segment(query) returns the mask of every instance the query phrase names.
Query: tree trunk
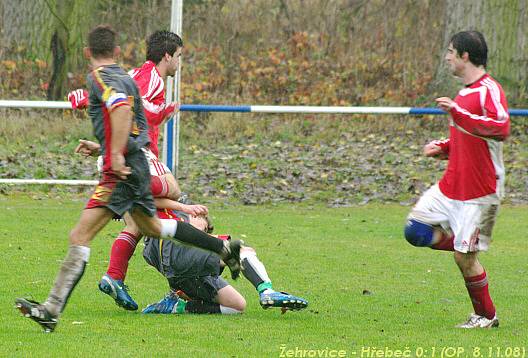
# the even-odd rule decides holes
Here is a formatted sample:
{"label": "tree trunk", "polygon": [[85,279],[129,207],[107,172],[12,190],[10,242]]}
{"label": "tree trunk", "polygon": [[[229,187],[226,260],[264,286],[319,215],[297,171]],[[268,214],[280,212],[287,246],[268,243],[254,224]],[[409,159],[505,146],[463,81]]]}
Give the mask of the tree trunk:
{"label": "tree trunk", "polygon": [[508,99],[511,103],[520,103],[527,94],[528,64],[528,45],[526,27],[528,23],[528,0],[484,0],[480,1],[468,0],[447,0],[444,31],[443,48],[439,57],[439,63],[435,78],[435,92],[441,92],[445,95],[452,95],[458,86],[448,74],[443,58],[451,36],[457,32],[465,30],[476,30],[481,32],[486,39],[488,47],[488,72],[502,84],[506,91]]}
{"label": "tree trunk", "polygon": [[58,100],[64,97],[65,93],[65,84],[67,76],[67,69],[66,65],[67,55],[66,46],[68,42],[67,39],[67,34],[65,30],[58,28],[52,37],[50,46],[53,58],[52,69],[52,73],[47,92],[47,100]]}
{"label": "tree trunk", "polygon": [[15,46],[28,48],[32,54],[41,58],[45,56],[48,50],[47,45],[49,42],[44,29],[47,21],[47,10],[42,0],[1,0],[0,24],[2,35],[2,40],[3,46],[8,47]]}

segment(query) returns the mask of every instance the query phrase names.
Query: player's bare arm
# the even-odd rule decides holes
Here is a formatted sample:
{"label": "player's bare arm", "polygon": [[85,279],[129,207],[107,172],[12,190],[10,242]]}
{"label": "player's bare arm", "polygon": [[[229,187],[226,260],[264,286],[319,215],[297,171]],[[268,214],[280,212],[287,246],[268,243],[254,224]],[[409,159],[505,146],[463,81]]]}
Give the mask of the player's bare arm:
{"label": "player's bare arm", "polygon": [[423,154],[427,157],[432,157],[436,159],[447,159],[447,155],[442,149],[437,140],[434,140],[424,146],[423,150]]}
{"label": "player's bare arm", "polygon": [[91,156],[98,156],[100,152],[100,144],[91,141],[80,139],[78,145],[75,150],[75,153],[78,153],[86,157]]}
{"label": "player's bare arm", "polygon": [[451,98],[447,97],[440,97],[435,99],[436,102],[438,107],[443,110],[447,112],[449,112],[455,105],[455,103]]}
{"label": "player's bare arm", "polygon": [[119,178],[124,179],[131,173],[130,168],[125,165],[125,159],[123,154],[126,147],[132,123],[132,109],[127,105],[116,107],[110,114],[112,131],[111,144],[111,164],[112,170]]}
{"label": "player's bare arm", "polygon": [[155,198],[154,200],[157,208],[168,209],[174,210],[181,211],[193,216],[204,216],[208,214],[208,209],[206,206],[197,204],[198,205],[188,205],[166,198]]}

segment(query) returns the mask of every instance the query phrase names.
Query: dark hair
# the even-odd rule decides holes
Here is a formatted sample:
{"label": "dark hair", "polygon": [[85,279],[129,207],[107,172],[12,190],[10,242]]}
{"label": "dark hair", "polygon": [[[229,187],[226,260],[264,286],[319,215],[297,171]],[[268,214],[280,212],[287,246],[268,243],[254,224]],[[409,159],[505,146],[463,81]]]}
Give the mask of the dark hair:
{"label": "dark hair", "polygon": [[463,52],[467,52],[469,57],[470,62],[477,66],[481,66],[486,67],[487,63],[487,58],[488,50],[486,42],[481,32],[475,31],[463,31],[456,34],[452,37],[450,41],[452,45],[457,51],[459,56],[462,56]]}
{"label": "dark hair", "polygon": [[183,47],[183,42],[180,36],[172,32],[168,31],[155,31],[147,40],[147,50],[146,59],[152,61],[156,64],[160,62],[165,54],[173,55],[179,47]]}
{"label": "dark hair", "polygon": [[109,25],[99,25],[91,30],[88,36],[88,45],[90,50],[93,57],[98,58],[112,57],[114,49],[117,46],[116,41],[117,34],[115,30]]}

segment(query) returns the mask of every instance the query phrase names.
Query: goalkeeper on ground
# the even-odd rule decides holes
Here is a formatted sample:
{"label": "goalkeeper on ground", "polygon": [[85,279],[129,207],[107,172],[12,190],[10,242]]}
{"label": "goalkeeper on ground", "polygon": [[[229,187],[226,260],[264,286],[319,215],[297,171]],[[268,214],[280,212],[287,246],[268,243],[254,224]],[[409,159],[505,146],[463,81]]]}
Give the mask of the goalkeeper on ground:
{"label": "goalkeeper on ground", "polygon": [[[246,302],[243,296],[223,279],[220,275],[225,266],[218,256],[205,251],[184,245],[174,244],[167,240],[157,240],[146,238],[143,255],[148,264],[154,267],[167,278],[170,291],[163,299],[146,307],[142,312],[147,314],[158,313],[164,314],[175,313],[193,313],[197,314],[210,313],[234,314],[243,312],[246,306]],[[258,258],[254,249],[248,246],[242,246],[240,253],[243,275],[258,291],[260,304],[264,309],[275,307],[281,308],[283,312],[290,310],[300,310],[306,308],[308,303],[305,299],[282,292],[273,291],[272,283],[263,264]],[[162,218],[188,222],[201,230],[211,232],[213,227],[204,216],[191,216],[185,213],[166,209],[158,209],[158,216]],[[230,240],[230,235],[218,235],[220,239]],[[165,206],[171,206],[171,203],[160,203]]]}

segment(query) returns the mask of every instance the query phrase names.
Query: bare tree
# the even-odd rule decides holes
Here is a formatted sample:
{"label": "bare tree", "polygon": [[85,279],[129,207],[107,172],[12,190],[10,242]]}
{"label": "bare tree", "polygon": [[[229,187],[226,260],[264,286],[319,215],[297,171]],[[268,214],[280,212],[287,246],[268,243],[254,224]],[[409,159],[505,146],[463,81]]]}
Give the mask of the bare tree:
{"label": "bare tree", "polygon": [[[517,101],[526,96],[528,75],[528,46],[527,35],[528,15],[528,0],[448,0],[445,12],[445,23],[443,43],[443,51],[445,50],[452,35],[459,31],[468,30],[476,30],[483,33],[487,41],[489,49],[488,56],[488,69],[506,88],[510,101]],[[440,61],[436,75],[435,85],[441,90],[453,89],[454,83],[446,74],[445,61]],[[443,59],[445,52],[441,53],[439,60]]]}

